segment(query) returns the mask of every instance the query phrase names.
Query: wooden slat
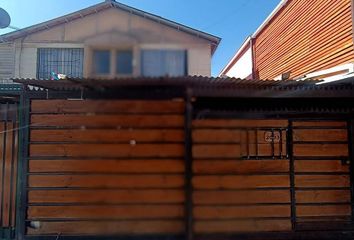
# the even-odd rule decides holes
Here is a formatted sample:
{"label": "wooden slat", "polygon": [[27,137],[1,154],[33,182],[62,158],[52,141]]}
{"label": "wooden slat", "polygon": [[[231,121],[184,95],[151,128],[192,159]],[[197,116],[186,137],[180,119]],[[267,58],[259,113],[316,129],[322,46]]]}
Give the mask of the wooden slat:
{"label": "wooden slat", "polygon": [[183,221],[175,220],[162,220],[158,221],[147,220],[143,221],[101,221],[91,221],[69,222],[41,222],[41,228],[38,229],[28,228],[27,231],[29,235],[52,235],[57,236],[59,232],[63,235],[106,235],[122,235],[165,234],[182,233],[184,229],[184,225]]}
{"label": "wooden slat", "polygon": [[239,143],[241,140],[241,134],[242,134],[241,130],[236,130],[216,129],[218,130],[212,129],[197,129],[192,132],[193,142],[198,143],[205,143],[209,142],[214,143]]}
{"label": "wooden slat", "polygon": [[242,120],[211,120],[207,119],[209,120],[194,120],[193,123],[193,127],[198,128],[206,128],[210,127],[215,128],[225,128],[232,127],[230,128],[237,127],[243,128],[250,127],[248,128],[257,127],[287,127],[288,123],[287,120],[256,120],[252,119]]}
{"label": "wooden slat", "polygon": [[216,221],[197,221],[194,228],[197,233],[226,233],[249,232],[254,232],[275,231],[291,231],[291,220],[246,220],[220,221],[214,220]]}
{"label": "wooden slat", "polygon": [[[273,152],[271,144],[249,144],[248,155],[244,145],[242,148],[239,144],[199,144],[193,146],[193,157],[197,159],[204,158],[211,158],[224,159],[233,158],[238,159],[242,157],[252,156],[267,157],[271,157],[273,154]],[[280,156],[280,149],[279,145],[274,145],[274,156]],[[282,156],[286,155],[284,148],[283,148]]]}
{"label": "wooden slat", "polygon": [[94,174],[96,175],[29,175],[29,187],[63,187],[68,188],[72,187],[99,188],[167,188],[179,188],[184,186],[184,175],[100,175]]}
{"label": "wooden slat", "polygon": [[285,160],[239,160],[231,161],[225,160],[227,161],[219,160],[209,160],[193,161],[193,170],[195,174],[240,174],[259,173],[282,172],[289,172],[289,161],[284,159]]}
{"label": "wooden slat", "polygon": [[345,129],[294,129],[293,132],[293,137],[294,141],[347,141],[347,130]]}
{"label": "wooden slat", "polygon": [[299,175],[295,176],[295,186],[298,187],[349,187],[350,181],[350,179],[348,175]]}
{"label": "wooden slat", "polygon": [[41,114],[39,115],[35,114],[31,116],[31,127],[42,127],[46,126],[57,127],[59,126],[64,127],[79,127],[83,126],[88,127],[103,127],[107,128],[109,127],[113,128],[122,127],[153,127],[158,128],[179,127],[183,127],[184,121],[183,115],[85,115],[69,114],[65,115],[45,114]]}
{"label": "wooden slat", "polygon": [[195,207],[193,212],[193,216],[198,220],[199,219],[207,220],[208,219],[212,220],[223,219],[248,218],[273,217],[290,217],[290,206],[282,205],[274,205],[270,206],[203,206]]}
{"label": "wooden slat", "polygon": [[234,189],[255,188],[280,187],[290,187],[289,176],[287,175],[258,175],[256,176],[197,176],[192,178],[193,185],[195,189]]}
{"label": "wooden slat", "polygon": [[305,191],[297,190],[296,193],[296,202],[299,203],[346,203],[350,202],[350,191],[348,190],[319,190]]}
{"label": "wooden slat", "polygon": [[29,171],[33,173],[49,172],[53,173],[74,172],[91,172],[114,173],[184,173],[184,162],[181,160],[170,160],[166,159],[162,160],[95,160],[71,160],[29,160]]}
{"label": "wooden slat", "polygon": [[68,219],[116,219],[114,220],[123,219],[161,219],[182,218],[184,215],[184,209],[183,205],[154,205],[150,206],[144,205],[125,205],[121,206],[30,206],[27,211],[28,215],[28,219],[41,219],[45,220],[47,218]]}
{"label": "wooden slat", "polygon": [[294,156],[348,156],[348,145],[346,144],[294,144],[293,150],[294,154]]}
{"label": "wooden slat", "polygon": [[219,145],[194,145],[192,150],[194,159],[195,158],[240,158],[241,156],[241,149],[240,145],[236,144],[220,145],[222,144]]}
{"label": "wooden slat", "polygon": [[65,157],[120,157],[124,158],[135,157],[160,157],[164,158],[173,157],[184,157],[184,146],[181,144],[138,144],[134,145],[128,144],[31,144],[30,147],[30,157],[48,157],[52,156]]}
{"label": "wooden slat", "polygon": [[140,101],[134,100],[130,101],[126,100],[84,100],[80,101],[60,100],[31,100],[31,112],[34,113],[184,113],[184,102],[180,101],[160,101],[148,100]]}
{"label": "wooden slat", "polygon": [[348,165],[344,165],[341,160],[296,160],[295,163],[295,172],[330,172],[328,173],[335,172],[349,172],[349,167]]}
{"label": "wooden slat", "polygon": [[343,128],[347,126],[347,123],[344,121],[294,121],[293,123],[293,127],[343,127]]}
{"label": "wooden slat", "polygon": [[163,129],[153,129],[145,130],[141,129],[127,130],[122,129],[118,130],[92,129],[83,130],[79,129],[57,129],[53,130],[45,129],[37,130],[33,129],[35,130],[31,130],[30,139],[33,142],[95,142],[99,143],[122,142],[129,142],[133,140],[137,143],[156,142],[184,142],[184,134],[183,130]]}
{"label": "wooden slat", "polygon": [[[255,66],[260,79],[271,79],[285,72],[291,71],[291,78],[295,78],[316,71],[325,69],[346,63],[352,62],[354,55],[352,49],[353,44],[352,40],[351,25],[352,20],[351,15],[351,0],[346,0],[340,1],[334,5],[332,0],[313,0],[310,5],[300,1],[292,1],[287,4],[257,36],[255,40]],[[345,51],[341,51],[344,45],[343,41],[349,41],[350,47]],[[306,26],[306,31],[303,31],[303,26]],[[332,58],[330,57],[334,55],[338,55]]]}
{"label": "wooden slat", "polygon": [[349,204],[347,205],[331,205],[311,206],[296,206],[296,213],[298,217],[319,216],[347,216],[351,214],[351,208]]}
{"label": "wooden slat", "polygon": [[184,203],[184,190],[99,190],[32,190],[28,193],[29,203],[102,203],[100,204],[107,203],[117,204],[130,203]]}
{"label": "wooden slat", "polygon": [[217,204],[243,204],[266,203],[290,203],[290,192],[287,190],[255,190],[233,191],[216,191],[218,190],[210,191],[199,191],[195,190],[193,194],[193,203],[202,205]]}

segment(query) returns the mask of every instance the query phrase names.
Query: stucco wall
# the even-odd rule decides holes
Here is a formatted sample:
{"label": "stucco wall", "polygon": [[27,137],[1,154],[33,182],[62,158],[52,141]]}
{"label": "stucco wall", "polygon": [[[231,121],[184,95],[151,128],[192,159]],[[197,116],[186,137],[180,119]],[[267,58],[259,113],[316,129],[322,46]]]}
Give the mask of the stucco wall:
{"label": "stucco wall", "polygon": [[85,61],[84,62],[84,77],[93,77],[92,66],[92,51],[95,49],[133,49],[133,62],[134,68],[133,72],[135,76],[140,75],[140,50],[145,48],[164,49],[180,49],[187,50],[188,60],[188,75],[201,75],[210,76],[211,70],[211,46],[209,42],[205,40],[166,26],[120,10],[119,9],[111,8],[56,27],[29,35],[22,39],[16,40],[16,58],[15,77],[36,77],[37,48],[46,47],[80,47],[84,48]]}

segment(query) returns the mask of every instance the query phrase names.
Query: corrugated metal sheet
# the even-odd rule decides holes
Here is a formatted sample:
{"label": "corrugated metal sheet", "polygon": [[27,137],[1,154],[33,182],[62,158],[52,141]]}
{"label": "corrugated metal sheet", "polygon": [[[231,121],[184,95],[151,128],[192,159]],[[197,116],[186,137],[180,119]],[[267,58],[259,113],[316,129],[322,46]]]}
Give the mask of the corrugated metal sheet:
{"label": "corrugated metal sheet", "polygon": [[47,80],[25,79],[14,79],[15,82],[23,84],[56,90],[72,90],[86,88],[99,90],[104,89],[127,87],[156,86],[179,87],[201,88],[218,90],[223,89],[267,89],[300,88],[315,87],[317,83],[322,82],[319,80],[302,80],[304,81],[286,80],[279,81],[273,80],[249,80],[234,78],[219,78],[196,76],[189,76],[185,77],[146,77],[128,78],[106,79],[74,79],[76,78],[61,80]]}
{"label": "corrugated metal sheet", "polygon": [[14,77],[15,57],[15,53],[14,49],[13,44],[0,44],[0,79],[9,79],[13,77]]}
{"label": "corrugated metal sheet", "polygon": [[288,3],[258,35],[255,42],[255,56],[256,72],[260,79],[272,79],[286,72],[291,72],[290,78],[297,78],[309,73],[329,68],[354,61],[354,54],[352,34],[351,0],[342,0],[338,1],[328,0],[290,0]]}

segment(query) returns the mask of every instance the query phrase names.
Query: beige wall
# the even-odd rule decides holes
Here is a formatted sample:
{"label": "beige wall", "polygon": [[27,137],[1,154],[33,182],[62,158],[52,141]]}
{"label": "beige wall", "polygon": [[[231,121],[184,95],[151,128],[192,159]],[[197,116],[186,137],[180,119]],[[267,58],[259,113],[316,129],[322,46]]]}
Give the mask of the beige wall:
{"label": "beige wall", "polygon": [[[201,75],[210,76],[211,72],[211,43],[205,40],[180,31],[126,12],[112,8],[107,10],[40,32],[29,35],[23,39],[17,40],[15,44],[16,54],[16,58],[15,77],[27,77],[32,78],[36,77],[37,48],[46,47],[63,47],[67,48],[76,47],[80,47],[84,48],[85,61],[84,62],[84,77],[90,77],[94,76],[92,69],[92,51],[95,49],[108,49],[112,50],[125,49],[133,49],[133,54],[134,76],[140,75],[140,50],[148,48],[157,49],[180,49],[187,50],[188,58],[188,75]],[[113,77],[114,73],[110,75]]]}

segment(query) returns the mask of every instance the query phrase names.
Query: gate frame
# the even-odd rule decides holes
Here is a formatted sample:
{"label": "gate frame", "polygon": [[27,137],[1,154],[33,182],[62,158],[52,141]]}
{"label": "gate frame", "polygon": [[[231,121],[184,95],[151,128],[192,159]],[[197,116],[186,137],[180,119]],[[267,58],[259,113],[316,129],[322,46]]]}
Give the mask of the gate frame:
{"label": "gate frame", "polygon": [[[187,199],[185,203],[186,215],[185,227],[186,231],[184,236],[89,236],[60,236],[60,239],[121,239],[140,240],[144,239],[158,240],[171,239],[204,240],[234,240],[239,238],[246,239],[270,239],[274,240],[297,239],[352,239],[354,236],[354,229],[353,222],[348,226],[343,226],[343,230],[329,231],[297,231],[295,226],[291,232],[271,232],[207,235],[194,233],[193,228],[194,221],[192,211],[193,207],[191,195],[192,186],[191,185],[192,172],[190,172],[192,160],[191,155],[191,148],[190,127],[193,120],[202,117],[206,118],[263,119],[285,119],[290,122],[294,120],[324,119],[327,120],[341,120],[354,122],[354,115],[353,108],[349,111],[326,112],[318,111],[309,112],[305,108],[308,103],[306,99],[285,99],[280,98],[276,99],[269,99],[280,104],[292,103],[300,108],[304,106],[304,110],[297,111],[296,113],[290,113],[266,102],[261,102],[259,99],[245,98],[240,99],[232,98],[235,102],[243,103],[249,100],[252,102],[258,103],[257,107],[266,111],[259,110],[255,112],[249,110],[245,111],[235,110],[234,106],[226,111],[223,109],[213,107],[213,100],[218,99],[227,102],[229,98],[213,97],[208,98],[204,104],[205,108],[201,107],[198,101],[203,99],[194,94],[192,89],[177,87],[154,87],[151,91],[147,91],[145,87],[135,87],[133,88],[122,88],[115,90],[108,90],[103,92],[90,90],[72,91],[50,91],[38,90],[38,91],[26,89],[22,91],[20,104],[23,108],[20,119],[20,139],[21,147],[19,165],[19,206],[16,235],[20,240],[31,239],[48,239],[52,240],[54,236],[31,236],[25,235],[26,227],[27,193],[27,177],[29,159],[28,155],[29,135],[28,126],[30,122],[30,103],[31,99],[84,99],[88,98],[93,99],[150,99],[183,98],[187,101],[185,112],[186,153],[185,157],[187,173],[185,178],[187,183],[185,189],[187,195]],[[354,198],[354,172],[350,171],[351,180],[352,206]],[[326,97],[325,102],[338,101],[338,104],[342,103],[338,99]],[[353,159],[354,146],[352,144],[352,149],[350,155],[351,160]],[[352,143],[353,134],[352,125],[350,138]],[[354,162],[351,161],[351,170],[354,170]],[[292,218],[294,218],[294,210],[292,205]],[[352,218],[354,216],[354,212],[352,207]],[[294,193],[291,198],[295,197]],[[293,171],[293,167],[289,164]]]}

